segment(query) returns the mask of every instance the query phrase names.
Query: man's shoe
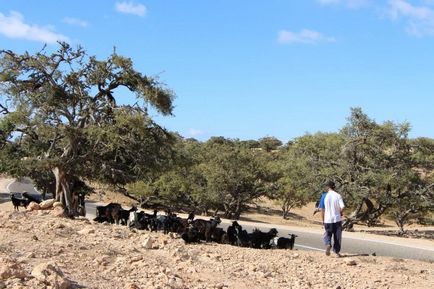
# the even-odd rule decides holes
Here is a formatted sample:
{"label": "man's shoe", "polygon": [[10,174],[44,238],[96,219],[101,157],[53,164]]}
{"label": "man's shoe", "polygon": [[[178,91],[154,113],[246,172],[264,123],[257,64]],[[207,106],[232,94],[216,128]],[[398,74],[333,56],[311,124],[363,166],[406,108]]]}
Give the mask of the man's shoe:
{"label": "man's shoe", "polygon": [[336,258],[340,258],[341,256],[341,254],[339,253],[334,253],[334,257]]}
{"label": "man's shoe", "polygon": [[330,256],[331,245],[327,245],[326,247],[326,251],[325,252],[326,256]]}

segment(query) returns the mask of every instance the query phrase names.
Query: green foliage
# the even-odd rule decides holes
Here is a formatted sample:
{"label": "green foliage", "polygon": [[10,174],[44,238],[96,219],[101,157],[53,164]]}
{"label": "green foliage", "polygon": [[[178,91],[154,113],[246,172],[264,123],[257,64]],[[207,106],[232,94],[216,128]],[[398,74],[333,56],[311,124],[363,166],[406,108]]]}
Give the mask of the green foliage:
{"label": "green foliage", "polygon": [[212,140],[205,144],[206,150],[205,162],[200,167],[204,174],[208,188],[207,192],[213,196],[215,200],[219,201],[227,217],[238,218],[242,212],[247,208],[247,205],[257,198],[265,194],[270,186],[268,174],[263,163],[258,160],[254,150],[245,148],[239,145],[238,141],[228,141],[217,143]]}
{"label": "green foliage", "polygon": [[[172,141],[171,136],[148,117],[147,109],[148,104],[164,115],[171,114],[174,95],[154,78],[143,75],[134,69],[131,59],[120,56],[115,52],[105,60],[99,60],[92,56],[88,57],[85,51],[80,47],[75,49],[64,43],[60,43],[58,50],[50,54],[43,50],[33,55],[26,53],[20,55],[10,51],[0,51],[0,76],[2,97],[0,101],[0,129],[2,133],[0,140],[1,156],[2,160],[15,158],[0,167],[2,171],[18,175],[40,170],[55,172],[57,185],[56,194],[62,189],[68,208],[71,197],[69,184],[77,177],[118,184],[124,184],[155,174],[167,164],[166,158],[170,157]],[[136,95],[137,101],[136,105],[117,105],[114,93],[123,87]]]}
{"label": "green foliage", "polygon": [[258,141],[261,148],[267,152],[274,151],[272,150],[277,150],[281,145],[282,147],[282,143],[281,141],[274,137],[265,137],[263,138],[262,138]]}

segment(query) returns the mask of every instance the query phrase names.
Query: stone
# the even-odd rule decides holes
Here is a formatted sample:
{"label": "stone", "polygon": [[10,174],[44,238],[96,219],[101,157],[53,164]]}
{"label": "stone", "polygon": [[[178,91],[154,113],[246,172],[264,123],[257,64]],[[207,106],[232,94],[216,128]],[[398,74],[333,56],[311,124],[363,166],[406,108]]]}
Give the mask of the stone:
{"label": "stone", "polygon": [[63,209],[63,204],[60,202],[54,202],[52,206],[54,208],[58,207],[62,207]]}
{"label": "stone", "polygon": [[50,210],[50,214],[55,217],[64,217],[65,215],[65,213],[63,207],[55,207],[51,212]]}
{"label": "stone", "polygon": [[225,289],[223,288],[227,287],[227,285],[223,283],[219,283],[215,285],[215,288],[218,289]]}
{"label": "stone", "polygon": [[48,209],[54,206],[52,205],[55,203],[55,199],[49,199],[47,200],[46,200],[40,203],[39,205],[42,210]]}
{"label": "stone", "polygon": [[95,230],[92,228],[86,227],[88,228],[84,228],[81,230],[80,230],[76,232],[80,235],[84,235],[93,234],[95,233]]}
{"label": "stone", "polygon": [[123,288],[128,289],[140,289],[140,287],[133,283],[129,283]]}
{"label": "stone", "polygon": [[38,210],[37,213],[38,216],[45,216],[49,214],[49,212],[44,210]]}
{"label": "stone", "polygon": [[152,249],[153,247],[153,243],[154,241],[152,237],[148,237],[142,242],[142,246],[146,249]]}
{"label": "stone", "polygon": [[182,280],[182,279],[176,277],[172,277],[174,278],[169,279],[168,284],[170,287],[171,288],[176,289],[180,289],[184,288],[184,284]]}
{"label": "stone", "polygon": [[30,203],[27,208],[28,211],[31,211],[40,210],[40,205],[38,203],[34,202],[30,202]]}
{"label": "stone", "polygon": [[46,263],[41,263],[35,266],[32,271],[31,274],[35,279],[48,285],[50,285],[54,288],[63,289],[68,289],[72,288],[71,282],[66,278],[61,270],[56,263],[52,262],[48,262]]}
{"label": "stone", "polygon": [[345,264],[349,266],[353,266],[357,265],[357,262],[353,259],[349,259],[345,261]]}
{"label": "stone", "polygon": [[18,278],[22,279],[23,278],[28,277],[28,275],[18,262],[14,259],[10,258],[0,258],[0,280],[6,280],[12,278]]}
{"label": "stone", "polygon": [[35,258],[35,253],[33,252],[31,252],[27,254],[26,257],[27,258]]}

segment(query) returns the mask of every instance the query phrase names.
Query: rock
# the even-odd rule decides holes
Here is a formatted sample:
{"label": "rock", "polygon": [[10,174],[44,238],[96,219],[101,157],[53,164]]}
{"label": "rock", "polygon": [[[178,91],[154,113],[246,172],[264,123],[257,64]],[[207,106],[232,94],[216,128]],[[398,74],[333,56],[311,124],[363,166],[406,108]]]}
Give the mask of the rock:
{"label": "rock", "polygon": [[128,289],[140,289],[140,287],[133,283],[129,283],[123,288]]}
{"label": "rock", "polygon": [[138,262],[142,260],[143,260],[143,256],[134,256],[136,257],[132,257],[129,262],[130,264],[133,263]]}
{"label": "rock", "polygon": [[172,277],[174,278],[169,279],[168,284],[170,287],[171,288],[176,289],[180,289],[184,288],[184,285],[182,279],[176,277]]}
{"label": "rock", "polygon": [[49,214],[50,212],[43,210],[38,210],[37,213],[38,216],[45,216]]}
{"label": "rock", "polygon": [[152,237],[148,237],[142,242],[142,246],[146,249],[152,249],[153,247],[153,243],[154,241]]}
{"label": "rock", "polygon": [[28,277],[28,275],[21,266],[15,259],[9,258],[0,258],[0,280],[6,280],[10,278],[23,278]]}
{"label": "rock", "polygon": [[349,259],[345,261],[345,264],[349,266],[353,266],[357,265],[357,262],[353,259]]}
{"label": "rock", "polygon": [[51,285],[51,287],[61,289],[67,289],[71,288],[71,282],[66,278],[61,270],[56,263],[52,262],[45,263],[41,263],[34,267],[31,273],[32,276],[39,281],[43,282],[48,285]]}
{"label": "rock", "polygon": [[63,204],[60,202],[54,202],[52,206],[53,208],[62,207],[63,209]]}
{"label": "rock", "polygon": [[215,288],[218,289],[222,289],[229,286],[225,285],[227,284],[221,283],[219,283],[215,285]]}
{"label": "rock", "polygon": [[55,217],[64,217],[65,215],[65,213],[63,207],[55,207],[51,212],[50,210],[50,214]]}
{"label": "rock", "polygon": [[27,208],[28,211],[31,211],[40,210],[40,205],[38,203],[34,202],[30,202],[30,203]]}
{"label": "rock", "polygon": [[52,205],[55,203],[55,199],[49,199],[47,200],[46,200],[40,203],[39,205],[42,210],[48,209],[54,206]]}
{"label": "rock", "polygon": [[35,253],[33,252],[31,252],[27,254],[26,257],[27,258],[35,258]]}
{"label": "rock", "polygon": [[95,233],[95,230],[92,228],[86,227],[88,228],[84,228],[81,230],[80,230],[76,232],[80,235],[86,235]]}

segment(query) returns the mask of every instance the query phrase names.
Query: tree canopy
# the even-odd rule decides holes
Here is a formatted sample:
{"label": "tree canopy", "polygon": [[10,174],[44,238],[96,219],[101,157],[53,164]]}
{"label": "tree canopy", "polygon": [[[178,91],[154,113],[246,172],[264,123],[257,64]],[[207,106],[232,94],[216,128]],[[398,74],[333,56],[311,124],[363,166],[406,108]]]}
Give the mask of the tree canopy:
{"label": "tree canopy", "polygon": [[[99,60],[93,56],[88,56],[82,47],[73,48],[66,43],[59,43],[59,50],[49,53],[44,49],[32,55],[28,53],[20,54],[4,50],[0,51],[0,89],[1,93],[0,106],[1,117],[0,122],[2,154],[2,170],[22,174],[36,169],[53,171],[56,182],[56,198],[63,202],[69,215],[77,213],[72,206],[73,178],[78,177],[107,182],[125,184],[154,171],[163,165],[165,155],[170,153],[171,136],[165,130],[152,121],[147,112],[148,104],[164,115],[172,114],[174,94],[156,79],[142,74],[134,69],[131,59],[118,55],[115,50],[106,60]],[[136,103],[132,105],[118,105],[114,93],[122,87],[126,88],[136,96]]]}

